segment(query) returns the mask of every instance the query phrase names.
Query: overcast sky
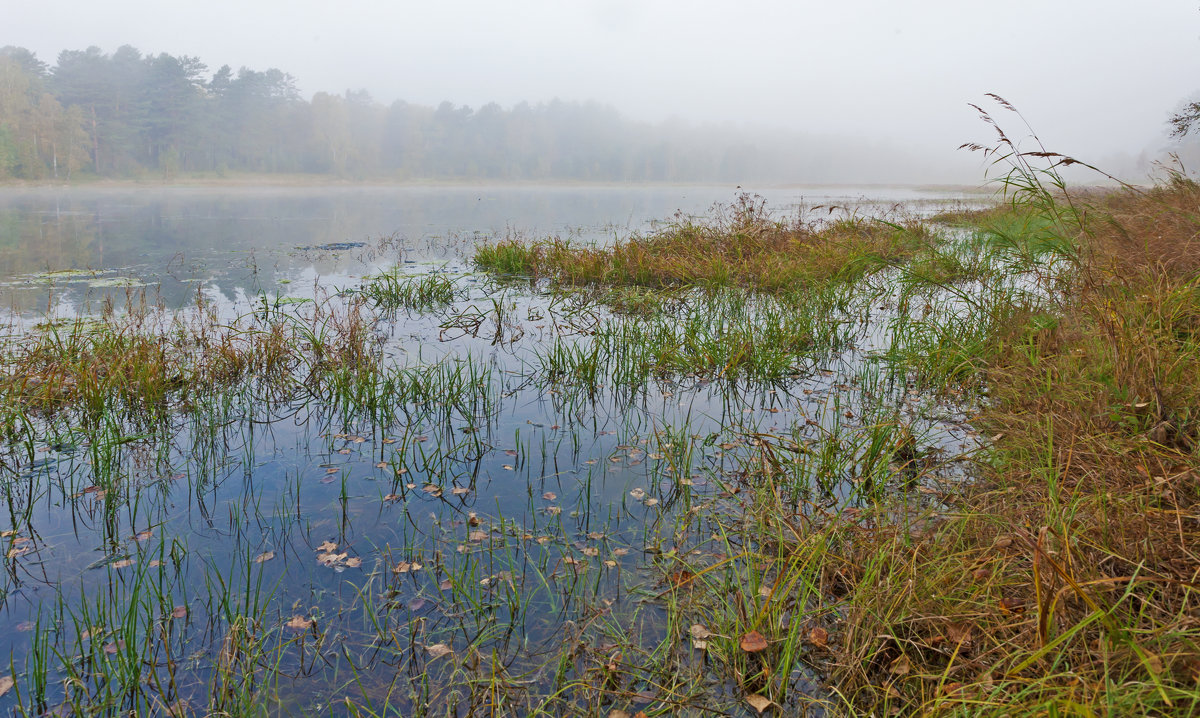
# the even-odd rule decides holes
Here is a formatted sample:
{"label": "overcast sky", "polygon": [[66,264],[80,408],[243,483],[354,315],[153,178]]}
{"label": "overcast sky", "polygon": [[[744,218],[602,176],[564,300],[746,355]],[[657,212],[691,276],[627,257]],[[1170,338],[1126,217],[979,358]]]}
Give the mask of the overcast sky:
{"label": "overcast sky", "polygon": [[303,93],[365,88],[384,104],[399,99],[433,106],[444,100],[475,107],[492,100],[508,106],[520,101],[595,100],[615,106],[628,116],[655,121],[676,117],[695,123],[728,122],[859,136],[951,152],[964,141],[990,138],[966,104],[994,91],[1016,104],[1051,148],[1097,162],[1118,151],[1133,154],[1163,144],[1166,117],[1184,99],[1200,91],[1200,4],[1195,0],[1011,0],[986,2],[971,0],[672,1],[660,0],[339,0],[0,0],[0,43],[27,47],[52,64],[59,51],[97,45],[108,53],[127,43],[145,52],[197,55],[213,70],[223,64],[260,70],[275,66],[295,76]]}

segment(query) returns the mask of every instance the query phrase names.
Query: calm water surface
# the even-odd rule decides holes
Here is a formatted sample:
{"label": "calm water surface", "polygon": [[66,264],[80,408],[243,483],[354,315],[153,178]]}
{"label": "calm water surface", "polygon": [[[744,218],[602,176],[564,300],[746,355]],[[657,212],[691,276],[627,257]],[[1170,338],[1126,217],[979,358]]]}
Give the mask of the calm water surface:
{"label": "calm water surface", "polygon": [[[553,341],[586,342],[590,325],[612,318],[604,310],[579,308],[534,288],[498,284],[471,272],[470,257],[476,242],[510,236],[559,236],[603,243],[736,198],[734,187],[429,188],[396,189],[0,191],[0,298],[22,320],[86,315],[131,299],[176,309],[203,301],[228,319],[297,299],[333,301],[372,272],[444,273],[460,292],[450,307],[426,314],[399,312],[375,323],[376,341],[393,364],[429,372],[434,399],[406,400],[384,412],[300,393],[284,397],[243,396],[180,413],[164,432],[124,426],[101,448],[95,435],[58,432],[25,452],[10,447],[2,484],[6,571],[0,586],[0,648],[22,693],[0,696],[0,711],[20,705],[53,709],[106,691],[127,646],[144,677],[176,671],[169,696],[201,714],[230,674],[229,636],[249,631],[264,656],[237,675],[274,676],[261,693],[283,714],[339,713],[346,697],[382,713],[485,714],[437,646],[499,666],[527,696],[505,705],[533,706],[556,689],[556,671],[586,682],[589,668],[560,662],[564,640],[609,651],[619,635],[652,644],[667,633],[656,599],[676,557],[721,555],[704,514],[737,508],[724,489],[748,452],[747,433],[793,436],[851,435],[865,399],[848,385],[871,380],[863,347],[800,362],[794,380],[769,384],[664,377],[632,389],[558,385],[536,370]],[[760,192],[780,214],[828,204],[878,211],[900,201],[919,211],[964,198],[905,189],[767,189]],[[926,406],[889,385],[928,445],[953,452],[970,442],[958,416]],[[611,707],[662,709],[661,681],[643,675],[623,687]],[[824,696],[819,673],[800,665],[788,679],[794,696]],[[499,309],[507,317],[472,333],[451,319]],[[832,507],[853,499],[854,487],[845,483],[818,500]],[[297,615],[315,621],[322,638],[286,626]],[[118,695],[139,713],[155,712],[125,687]],[[100,471],[119,477],[114,489],[96,492]],[[63,687],[64,661],[87,680]],[[707,676],[702,651],[683,660]],[[38,665],[47,665],[48,684],[37,694]],[[728,710],[747,711],[734,691]]]}

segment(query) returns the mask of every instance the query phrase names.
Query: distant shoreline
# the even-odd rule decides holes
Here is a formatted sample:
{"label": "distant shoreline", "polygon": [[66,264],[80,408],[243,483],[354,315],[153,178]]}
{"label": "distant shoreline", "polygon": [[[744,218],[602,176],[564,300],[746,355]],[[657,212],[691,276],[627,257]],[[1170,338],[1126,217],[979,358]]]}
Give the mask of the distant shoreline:
{"label": "distant shoreline", "polygon": [[182,176],[170,179],[154,178],[103,178],[69,182],[49,180],[0,180],[0,192],[56,190],[225,189],[307,189],[326,188],[347,189],[512,187],[545,188],[549,187],[580,188],[722,187],[728,185],[732,193],[746,186],[749,192],[759,189],[843,188],[857,190],[877,188],[902,188],[920,192],[961,192],[971,194],[990,194],[995,190],[985,186],[955,183],[853,182],[745,182],[741,184],[717,181],[665,182],[631,181],[530,180],[446,179],[414,179],[380,178],[348,179],[328,175],[264,174],[238,174],[222,177],[201,175],[197,176]]}

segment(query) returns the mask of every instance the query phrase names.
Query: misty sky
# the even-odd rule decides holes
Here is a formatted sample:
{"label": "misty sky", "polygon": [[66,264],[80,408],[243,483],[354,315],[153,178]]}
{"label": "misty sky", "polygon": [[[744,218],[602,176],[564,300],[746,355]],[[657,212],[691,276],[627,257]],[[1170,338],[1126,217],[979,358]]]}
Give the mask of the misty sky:
{"label": "misty sky", "polygon": [[1003,0],[995,3],[970,0],[893,0],[686,2],[646,0],[425,0],[235,0],[0,0],[4,18],[0,43],[25,46],[52,64],[59,51],[97,45],[108,53],[127,43],[145,52],[197,55],[214,70],[222,64],[259,70],[275,66],[294,75],[303,93],[365,88],[384,104],[400,99],[433,106],[444,100],[477,107],[489,101],[598,100],[634,118],[656,121],[677,117],[692,123],[723,122],[848,135],[952,153],[961,142],[991,137],[966,104],[994,91],[1016,104],[1051,148],[1097,162],[1116,152],[1132,154],[1164,144],[1166,117],[1185,99],[1200,93],[1200,4],[1193,0]]}

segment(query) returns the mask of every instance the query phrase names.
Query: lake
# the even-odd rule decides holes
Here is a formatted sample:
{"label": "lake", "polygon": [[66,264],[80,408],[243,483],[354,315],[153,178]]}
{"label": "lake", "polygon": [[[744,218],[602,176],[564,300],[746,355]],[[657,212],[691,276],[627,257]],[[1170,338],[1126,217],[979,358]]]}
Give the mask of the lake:
{"label": "lake", "polygon": [[[772,599],[773,574],[726,532],[728,518],[746,512],[737,483],[770,446],[834,445],[829,459],[793,463],[805,480],[780,494],[797,513],[851,510],[880,491],[903,491],[886,466],[863,459],[881,439],[883,406],[930,450],[955,455],[973,446],[972,434],[957,409],[921,395],[879,367],[893,303],[884,279],[804,327],[821,335],[811,349],[793,348],[773,371],[655,372],[622,354],[641,332],[726,332],[732,317],[752,336],[798,320],[770,299],[736,293],[718,301],[675,295],[667,320],[626,312],[595,296],[475,271],[474,247],[508,238],[556,237],[601,246],[736,201],[737,187],[434,187],[395,188],[6,190],[0,193],[0,292],[11,312],[4,385],[50,403],[6,408],[0,534],[5,542],[0,655],[11,655],[9,689],[0,681],[0,711],[40,713],[433,715],[666,713],[754,715],[722,672],[688,585],[702,576],[730,582],[731,607]],[[139,332],[174,337],[155,360],[168,371],[220,350],[193,386],[181,377],[155,405],[139,394],[87,394],[88,377],[21,370],[36,349],[97,358],[112,345],[142,352]],[[973,195],[898,188],[772,188],[757,191],[780,216],[919,213],[974,200]],[[797,658],[773,688],[786,710],[821,713],[830,693],[819,668]],[[76,392],[95,401],[55,407],[53,391]],[[408,299],[384,307],[381,277]],[[123,328],[99,342],[93,328],[104,321]],[[96,376],[139,371],[107,361]],[[872,486],[864,477],[873,470],[892,477]]]}

